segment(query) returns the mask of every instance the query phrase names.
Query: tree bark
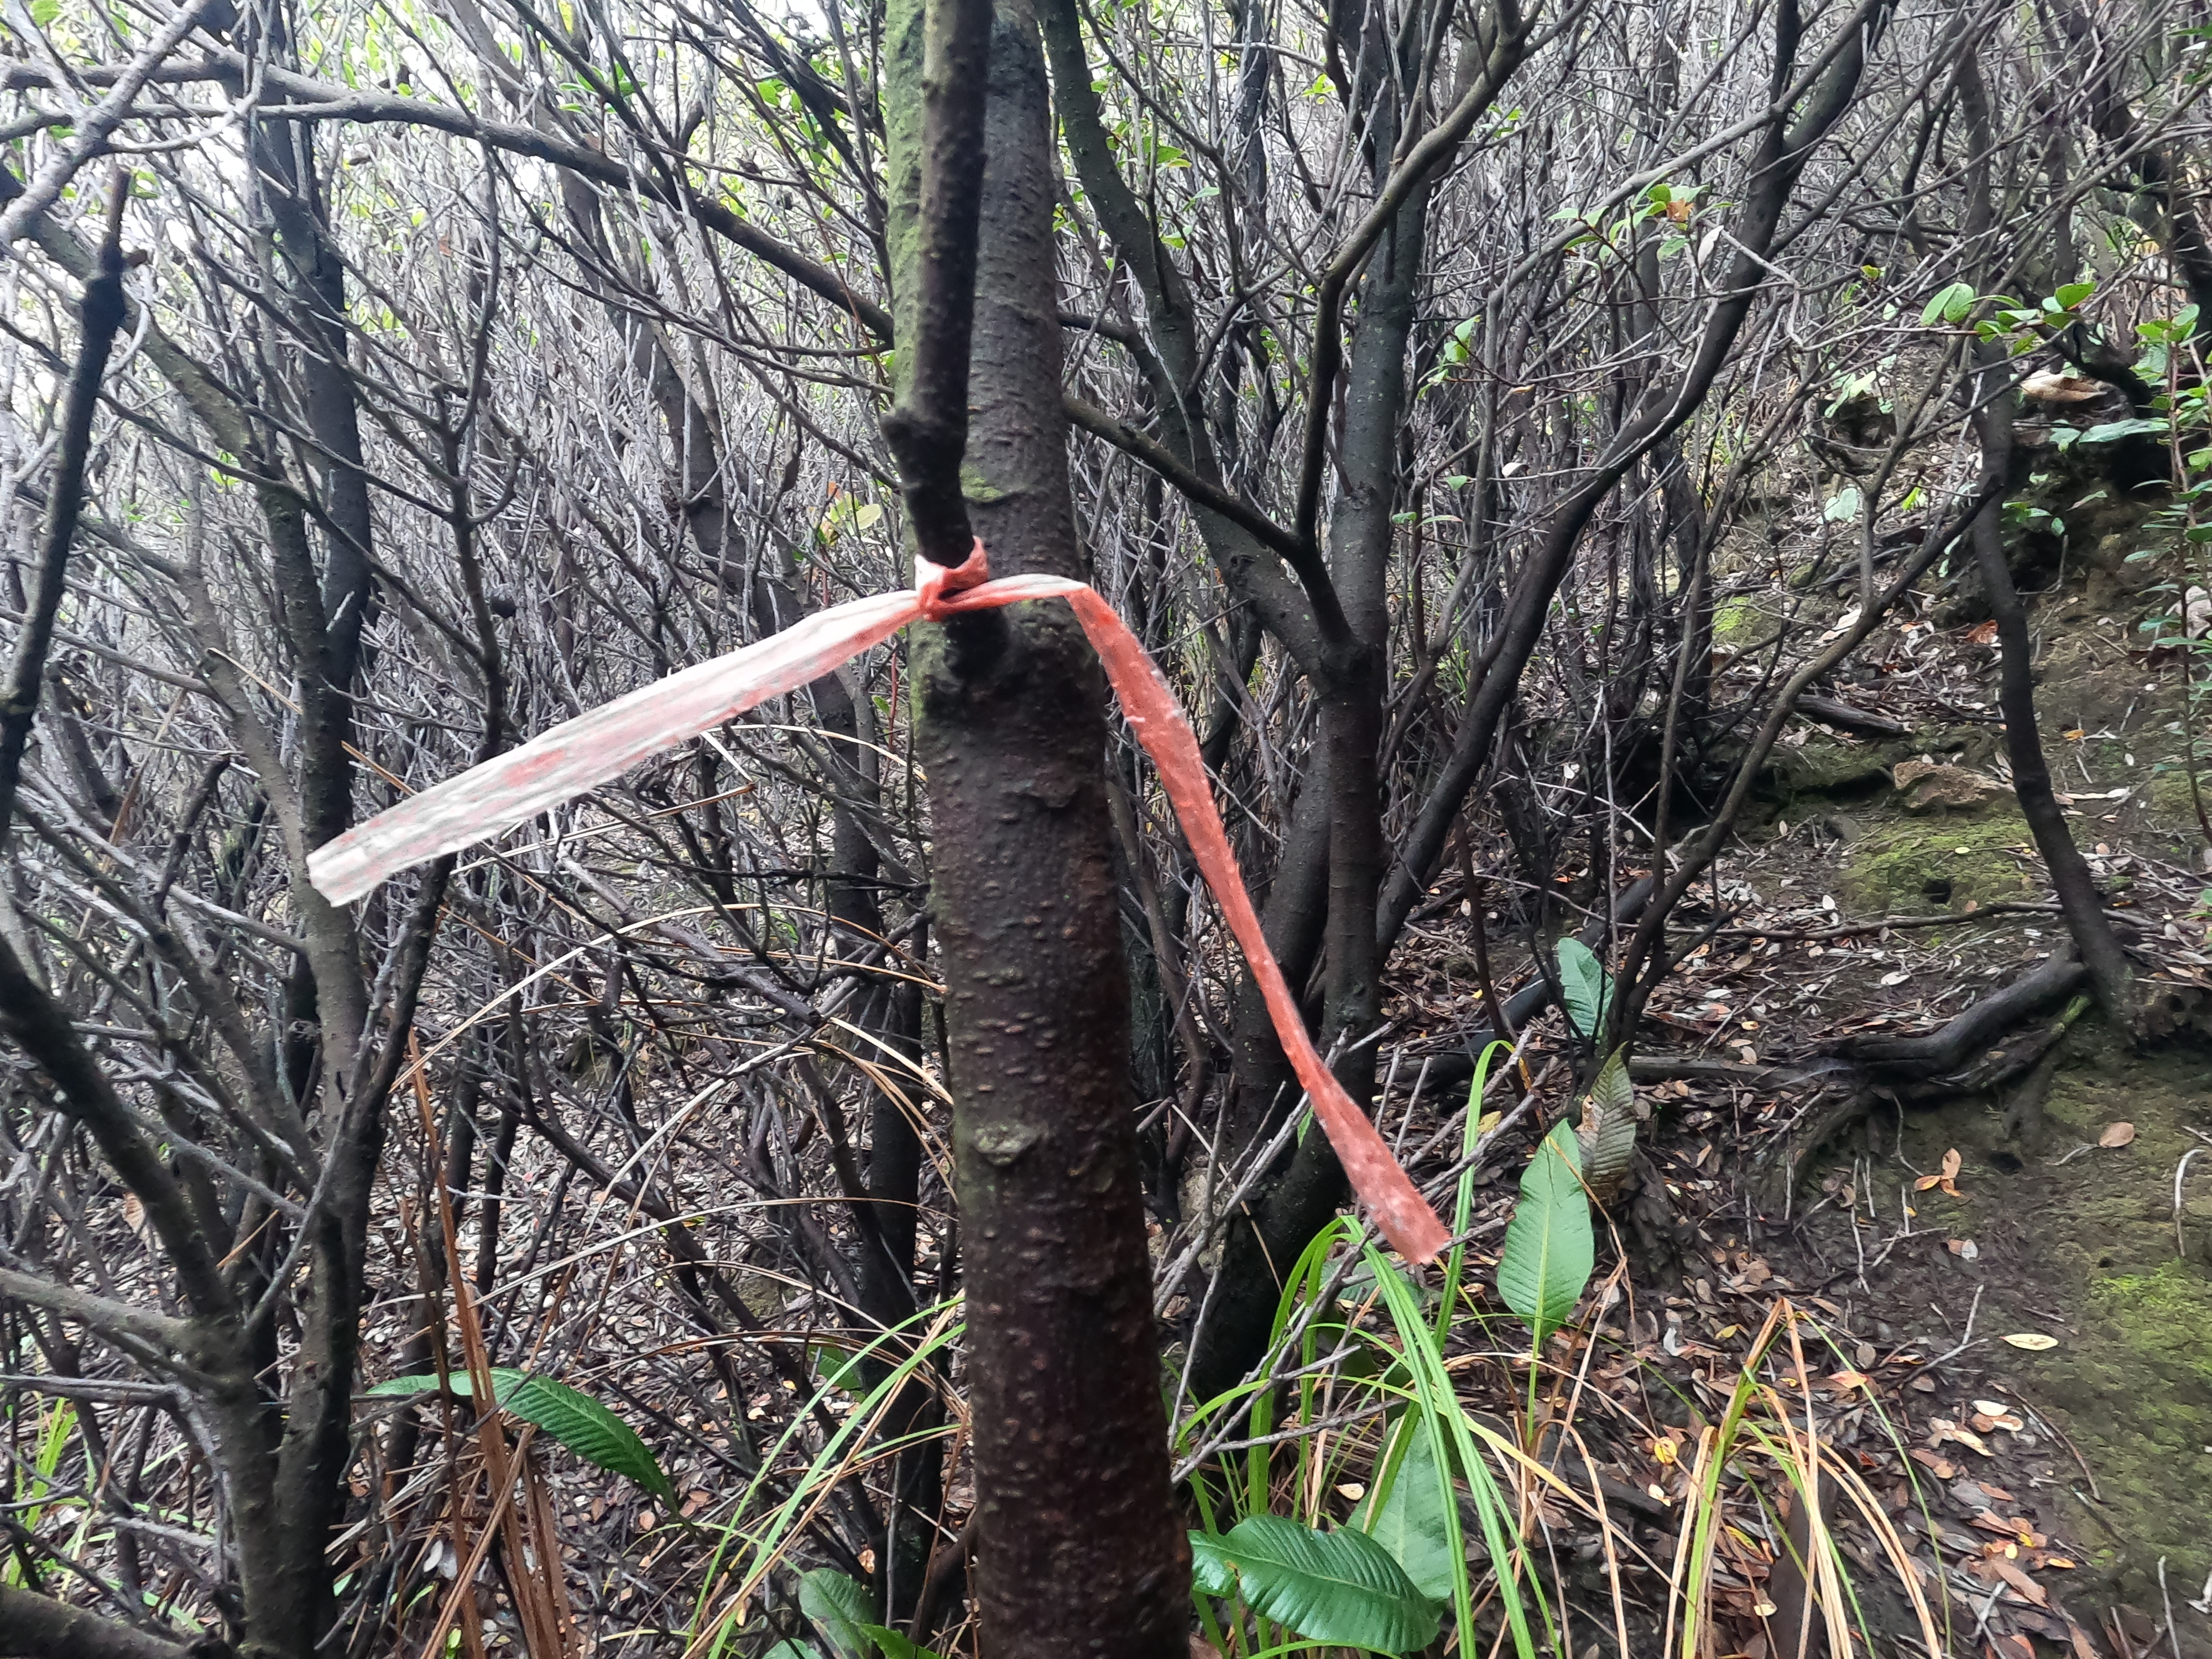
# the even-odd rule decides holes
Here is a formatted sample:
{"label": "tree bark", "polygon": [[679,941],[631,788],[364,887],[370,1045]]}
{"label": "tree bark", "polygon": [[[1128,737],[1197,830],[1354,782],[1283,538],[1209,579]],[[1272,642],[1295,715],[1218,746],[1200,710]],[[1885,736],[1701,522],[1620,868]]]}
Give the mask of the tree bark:
{"label": "tree bark", "polygon": [[[918,743],[930,781],[934,858],[933,902],[943,966],[963,1243],[978,1533],[975,1585],[985,1659],[1113,1654],[1182,1659],[1188,1620],[1187,1544],[1172,1502],[1127,1071],[1129,1012],[1114,884],[1103,678],[1070,613],[1038,604],[917,629],[913,647]],[[1066,480],[1052,219],[1051,124],[1035,16],[1025,0],[1008,0],[991,31],[971,368],[958,412],[927,405],[943,368],[901,351],[902,436],[933,439],[962,414],[969,425],[962,493],[998,573],[1082,574]],[[924,206],[944,199],[934,173],[939,61],[925,68],[923,6],[902,0],[888,18],[886,110],[892,181],[890,224],[901,340],[949,339],[926,252],[940,246]],[[909,476],[943,451],[927,442],[901,445],[902,471],[924,549],[954,520],[942,479]]]}
{"label": "tree bark", "polygon": [[114,1620],[29,1590],[0,1586],[0,1659],[219,1659],[229,1651],[220,1642],[204,1641],[190,1644]]}
{"label": "tree bark", "polygon": [[[1999,650],[1999,705],[2015,797],[2045,864],[2072,936],[2089,971],[2096,1000],[2116,1031],[2132,1031],[2134,1025],[2132,971],[2108,921],[2087,862],[2074,842],[2056,794],[2041,741],[2034,697],[2033,646],[2026,607],[2012,575],[2002,534],[2003,490],[1984,503],[1969,531],[1973,555],[1997,627]],[[1978,342],[1974,347],[1978,372],[1972,383],[1983,477],[2013,487],[2015,399],[2003,351],[1993,343]],[[1968,236],[1985,235],[1996,224],[1988,159],[1994,144],[1990,102],[1971,37],[1964,44],[1960,77],[1960,93],[1978,159],[1969,166]]]}

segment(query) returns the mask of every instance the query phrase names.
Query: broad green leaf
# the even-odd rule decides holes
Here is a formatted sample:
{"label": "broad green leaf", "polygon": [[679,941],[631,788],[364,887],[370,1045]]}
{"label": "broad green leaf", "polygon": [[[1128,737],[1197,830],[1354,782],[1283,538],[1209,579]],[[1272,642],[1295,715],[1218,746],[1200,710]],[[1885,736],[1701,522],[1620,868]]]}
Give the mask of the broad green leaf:
{"label": "broad green leaf", "polygon": [[[544,1430],[564,1447],[599,1467],[628,1478],[672,1504],[675,1492],[650,1450],[630,1427],[597,1400],[567,1384],[511,1368],[494,1367],[491,1371],[496,1403],[509,1413]],[[400,1396],[435,1390],[439,1382],[434,1375],[388,1379],[366,1391],[372,1395]],[[472,1397],[472,1382],[467,1371],[456,1370],[450,1375],[451,1391],[462,1397]]]}
{"label": "broad green leaf", "polygon": [[1577,1137],[1585,1182],[1593,1195],[1601,1202],[1607,1201],[1628,1172],[1632,1158],[1636,1137],[1634,1097],[1624,1048],[1616,1049],[1601,1069],[1587,1097]]}
{"label": "broad green leaf", "polygon": [[2059,308],[2069,310],[2078,307],[2095,292],[2095,284],[2091,282],[2079,282],[2060,285],[2052,295]]}
{"label": "broad green leaf", "polygon": [[763,1659],[820,1659],[818,1653],[811,1646],[791,1640],[783,1640],[769,1650]]}
{"label": "broad green leaf", "polygon": [[799,1581],[799,1607],[841,1659],[869,1659],[875,1644],[866,1630],[880,1617],[869,1589],[848,1575],[830,1568],[817,1568],[802,1575]]}
{"label": "broad green leaf", "polygon": [[1974,303],[1976,296],[1972,285],[1963,281],[1947,286],[1929,300],[1923,312],[1921,320],[1923,326],[1933,326],[1941,322],[1954,323],[1963,319]]}
{"label": "broad green leaf", "polygon": [[1440,1625],[1438,1609],[1413,1583],[1385,1547],[1363,1532],[1348,1529],[1324,1533],[1279,1516],[1249,1516],[1220,1540],[1222,1553],[1237,1571],[1243,1599],[1256,1612],[1313,1642],[1401,1654],[1423,1648],[1434,1639]]}
{"label": "broad green leaf", "polygon": [[886,1659],[940,1659],[934,1651],[921,1646],[910,1638],[895,1631],[878,1625],[871,1624],[861,1626],[862,1633],[877,1646]]}
{"label": "broad green leaf", "polygon": [[1237,1593],[1237,1577],[1233,1568],[1224,1552],[1224,1540],[1218,1535],[1194,1531],[1189,1534],[1193,1558],[1192,1579],[1194,1594],[1224,1597]]}
{"label": "broad green leaf", "polygon": [[2080,441],[2090,443],[2104,443],[2135,436],[2164,435],[2168,428],[2168,422],[2162,419],[2135,417],[2091,427],[2081,434]]}
{"label": "broad green leaf", "polygon": [[1588,1196],[1579,1177],[1579,1150],[1572,1125],[1563,1119],[1539,1146],[1522,1179],[1520,1197],[1505,1237],[1496,1277],[1497,1288],[1509,1308],[1531,1326],[1536,1347],[1565,1322],[1583,1291],[1595,1265],[1594,1239]]}
{"label": "broad green leaf", "polygon": [[1389,1474],[1387,1491],[1379,1483],[1353,1522],[1389,1551],[1417,1589],[1439,1601],[1453,1595],[1458,1568],[1446,1521],[1446,1505],[1452,1502],[1426,1425],[1417,1414],[1408,1414],[1400,1423],[1396,1443],[1403,1447],[1395,1470]]}
{"label": "broad green leaf", "polygon": [[1607,971],[1594,953],[1578,939],[1571,937],[1559,940],[1555,954],[1566,1013],[1577,1031],[1592,1040],[1602,1034],[1611,1000],[1611,985]]}

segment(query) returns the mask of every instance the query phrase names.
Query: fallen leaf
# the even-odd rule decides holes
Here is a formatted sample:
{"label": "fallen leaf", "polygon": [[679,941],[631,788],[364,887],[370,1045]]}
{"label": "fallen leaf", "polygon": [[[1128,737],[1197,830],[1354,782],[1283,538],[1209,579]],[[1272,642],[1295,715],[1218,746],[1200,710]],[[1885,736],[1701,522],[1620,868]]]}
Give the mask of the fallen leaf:
{"label": "fallen leaf", "polygon": [[1338,1484],[1336,1490],[1340,1495],[1355,1502],[1364,1497],[1367,1489],[1363,1484],[1356,1481],[1347,1481]]}
{"label": "fallen leaf", "polygon": [[1960,1240],[1954,1239],[1947,1242],[1949,1252],[1965,1261],[1972,1261],[1978,1259],[1978,1248],[1975,1242],[1970,1239]]}
{"label": "fallen leaf", "polygon": [[1978,1413],[1971,1420],[1977,1430],[1984,1433],[1997,1430],[2011,1432],[2022,1432],[2026,1426],[2024,1420],[2008,1413]]}
{"label": "fallen leaf", "polygon": [[1978,1512],[1972,1521],[1972,1525],[2017,1541],[2021,1547],[2032,1549],[2039,1548],[2048,1540],[2024,1519],[2002,1517],[1986,1508]]}
{"label": "fallen leaf", "polygon": [[1938,1480],[1949,1480],[1959,1473],[1957,1466],[1929,1448],[1911,1448],[1910,1454],[1913,1459],[1929,1469]]}
{"label": "fallen leaf", "polygon": [[1923,1191],[1939,1188],[1951,1196],[1961,1196],[1955,1184],[1955,1179],[1962,1167],[1962,1156],[1955,1147],[1945,1152],[1938,1175],[1920,1176],[1915,1182],[1916,1190]]}
{"label": "fallen leaf", "polygon": [[2014,1564],[2000,1557],[1991,1559],[1989,1565],[2004,1582],[2039,1607],[2048,1606],[2048,1596],[2046,1592]]}
{"label": "fallen leaf", "polygon": [[1873,1381],[1865,1372],[1856,1370],[1843,1370],[1833,1374],[1825,1380],[1825,1386],[1840,1393],[1863,1387],[1870,1388]]}
{"label": "fallen leaf", "polygon": [[1969,644],[1978,645],[1986,645],[1994,641],[1997,636],[1998,624],[1992,619],[1980,623],[1967,630],[1965,635],[1965,641]]}
{"label": "fallen leaf", "polygon": [[2008,1334],[2001,1340],[2017,1348],[2036,1352],[2048,1351],[2058,1346],[2057,1339],[2045,1334],[2030,1332]]}
{"label": "fallen leaf", "polygon": [[2107,1126],[2099,1138],[2099,1146],[2107,1149],[2116,1149],[2129,1146],[2136,1138],[2136,1133],[2134,1124],[2127,1121],[2116,1121]]}

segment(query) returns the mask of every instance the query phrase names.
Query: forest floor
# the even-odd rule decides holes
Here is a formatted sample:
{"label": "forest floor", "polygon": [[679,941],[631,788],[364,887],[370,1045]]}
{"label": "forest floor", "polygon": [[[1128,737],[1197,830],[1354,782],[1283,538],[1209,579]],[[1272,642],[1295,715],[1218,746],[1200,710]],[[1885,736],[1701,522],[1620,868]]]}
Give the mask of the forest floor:
{"label": "forest floor", "polygon": [[[1694,925],[1720,925],[1654,1001],[1638,1056],[1667,1079],[1647,1083],[1640,1194],[1617,1205],[1626,1293],[1584,1337],[1554,1339],[1580,1380],[1565,1403],[1656,1564],[1677,1561],[1675,1520],[1702,1428],[1722,1419],[1748,1352],[1781,1299],[1804,1318],[1809,1410],[1887,1514],[1948,1652],[2212,1656],[2212,884],[2183,750],[2184,663],[2140,645],[2139,624],[2185,590],[2125,568],[2126,524],[2094,559],[2049,587],[2036,611],[2045,738],[2075,830],[2132,953],[2150,1013],[2141,1044],[2121,1041],[2091,1012],[2069,1025],[2052,1066],[2004,1087],[1841,1114],[1811,1066],[1853,1036],[1929,1032],[2068,942],[2002,769],[1990,629],[1929,612],[1887,630],[1836,697],[1910,730],[1887,738],[1799,720]],[[1401,1085],[1426,1050],[1465,1076],[1464,1032],[1483,1027],[1465,898],[1447,881],[1395,985]],[[1767,1523],[1722,1544],[1716,1600],[1730,1651],[1761,1659],[1777,1645],[1758,1613],[1786,1599],[1780,1521],[1794,1505],[1785,1480],[1760,1480]],[[1900,1635],[1917,1628],[1897,1559],[1867,1516],[1841,1503],[1828,1511],[1869,1628]],[[1485,1170],[1485,1203],[1502,1216],[1522,1155],[1517,1146]],[[1567,1046],[1556,1012],[1528,1034],[1532,1069]],[[1593,1589],[1582,1612],[1613,1650],[1610,1589]],[[1527,1145],[1546,1125],[1543,1100],[1510,1130]],[[1528,957],[1492,939],[1500,981]],[[1666,1585],[1653,1583],[1642,1612],[1656,1630]],[[1570,923],[1580,893],[1571,869],[1559,881]],[[1617,883],[1639,873],[1624,849]]]}

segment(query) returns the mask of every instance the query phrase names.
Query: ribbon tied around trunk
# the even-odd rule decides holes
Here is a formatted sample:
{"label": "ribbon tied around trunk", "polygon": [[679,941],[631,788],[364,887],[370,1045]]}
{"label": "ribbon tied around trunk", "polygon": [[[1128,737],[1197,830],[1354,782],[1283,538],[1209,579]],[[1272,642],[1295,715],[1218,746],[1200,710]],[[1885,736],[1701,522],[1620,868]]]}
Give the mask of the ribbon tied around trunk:
{"label": "ribbon tied around trunk", "polygon": [[1449,1242],[1443,1228],[1364,1115],[1352,1102],[1314,1048],[1296,1002],[1267,945],[1213,802],[1200,748],[1176,696],[1148,653],[1106,600],[1087,584],[1045,574],[991,580],[987,553],[979,539],[965,561],[951,569],[917,558],[917,587],[841,604],[815,613],[763,641],[678,672],[545,732],[532,740],[408,799],[314,851],[307,860],[310,882],[334,903],[349,902],[402,870],[490,837],[621,774],[641,761],[822,677],[917,620],[935,621],[1032,599],[1066,599],[1100,659],[1134,735],[1151,757],[1198,865],[1257,981],[1279,1038],[1355,1191],[1391,1244],[1411,1261],[1430,1261]]}

